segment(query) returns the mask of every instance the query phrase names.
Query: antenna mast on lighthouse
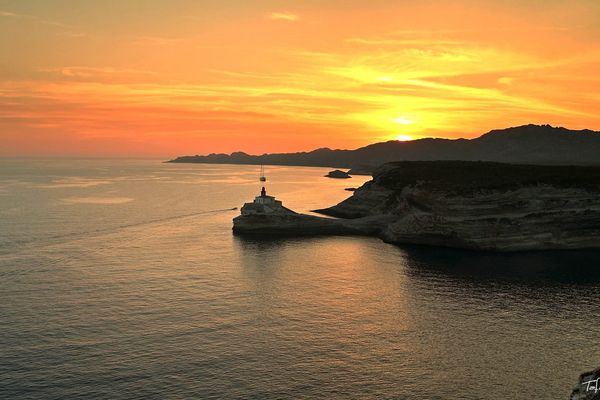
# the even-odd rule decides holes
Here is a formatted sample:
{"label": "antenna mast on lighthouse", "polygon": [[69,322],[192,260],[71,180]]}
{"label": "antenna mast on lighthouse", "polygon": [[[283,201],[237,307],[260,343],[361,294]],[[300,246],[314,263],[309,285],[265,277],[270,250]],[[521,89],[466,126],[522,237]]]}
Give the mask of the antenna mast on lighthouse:
{"label": "antenna mast on lighthouse", "polygon": [[259,180],[262,184],[263,185],[261,191],[261,197],[265,197],[266,195],[265,183],[267,179],[264,173],[264,165],[261,164],[260,175]]}

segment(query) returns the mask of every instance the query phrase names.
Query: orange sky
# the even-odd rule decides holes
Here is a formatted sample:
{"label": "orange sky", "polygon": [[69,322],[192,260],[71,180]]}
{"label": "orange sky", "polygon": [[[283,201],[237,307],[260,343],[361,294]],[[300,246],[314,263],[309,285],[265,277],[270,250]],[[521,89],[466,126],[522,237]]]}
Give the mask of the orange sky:
{"label": "orange sky", "polygon": [[354,148],[377,141],[426,137],[474,137],[491,129],[530,123],[547,123],[574,128],[600,129],[600,0],[458,0],[448,1],[320,0],[290,1],[114,0],[92,1],[68,0],[0,0],[0,156],[170,156],[242,150],[252,153],[307,150],[319,147]]}

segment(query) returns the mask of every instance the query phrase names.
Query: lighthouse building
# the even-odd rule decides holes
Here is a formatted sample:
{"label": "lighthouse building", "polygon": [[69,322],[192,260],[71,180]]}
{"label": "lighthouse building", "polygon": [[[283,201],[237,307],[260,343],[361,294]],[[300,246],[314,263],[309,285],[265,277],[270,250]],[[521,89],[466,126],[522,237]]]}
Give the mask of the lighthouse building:
{"label": "lighthouse building", "polygon": [[259,181],[263,185],[259,196],[256,196],[252,203],[245,203],[241,210],[241,216],[247,216],[254,215],[258,216],[277,215],[282,215],[297,214],[283,206],[281,201],[275,199],[275,197],[267,195],[265,186],[264,186],[267,179],[264,173],[264,166],[261,166]]}
{"label": "lighthouse building", "polygon": [[254,201],[251,203],[245,203],[241,210],[241,215],[247,216],[250,215],[278,215],[295,214],[294,212],[283,206],[281,201],[275,199],[275,197],[267,195],[265,187],[263,185],[260,195],[255,197]]}

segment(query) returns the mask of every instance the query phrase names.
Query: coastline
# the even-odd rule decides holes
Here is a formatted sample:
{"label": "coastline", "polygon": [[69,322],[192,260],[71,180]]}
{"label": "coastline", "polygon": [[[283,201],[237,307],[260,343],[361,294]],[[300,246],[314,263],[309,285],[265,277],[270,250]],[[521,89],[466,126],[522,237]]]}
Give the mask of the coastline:
{"label": "coastline", "polygon": [[426,245],[484,251],[510,252],[515,251],[600,249],[600,167],[548,167],[480,162],[439,162],[402,162],[386,164],[376,171],[373,179],[356,190],[349,198],[334,206],[312,211],[337,218],[333,219],[302,214],[278,215],[239,216],[234,219],[233,231],[237,234],[275,234],[303,236],[314,235],[362,235],[378,237],[387,243]]}

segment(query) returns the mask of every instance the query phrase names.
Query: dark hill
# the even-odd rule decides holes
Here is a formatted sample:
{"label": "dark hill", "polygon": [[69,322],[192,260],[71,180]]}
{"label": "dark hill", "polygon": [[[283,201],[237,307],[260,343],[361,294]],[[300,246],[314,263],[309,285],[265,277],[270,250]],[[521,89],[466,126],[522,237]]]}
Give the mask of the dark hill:
{"label": "dark hill", "polygon": [[493,130],[475,139],[440,139],[430,138],[404,142],[392,141],[377,143],[353,150],[335,150],[323,148],[309,152],[251,155],[241,152],[226,154],[211,154],[207,156],[183,156],[170,161],[180,163],[262,164],[276,165],[317,166],[323,167],[344,168],[359,167],[363,169],[367,166],[375,167],[390,161],[423,161],[444,160],[491,161],[509,163],[534,164],[579,165],[600,164],[600,132],[588,130],[574,130],[546,125],[526,125],[499,130]]}

